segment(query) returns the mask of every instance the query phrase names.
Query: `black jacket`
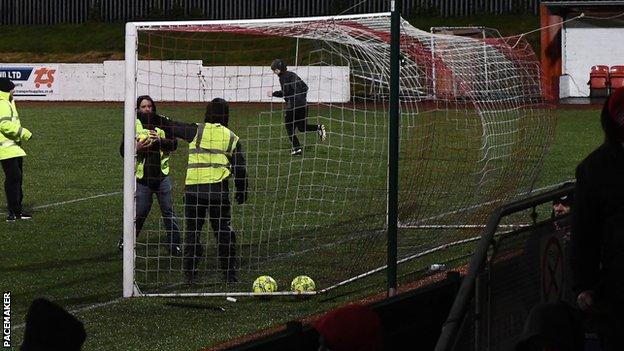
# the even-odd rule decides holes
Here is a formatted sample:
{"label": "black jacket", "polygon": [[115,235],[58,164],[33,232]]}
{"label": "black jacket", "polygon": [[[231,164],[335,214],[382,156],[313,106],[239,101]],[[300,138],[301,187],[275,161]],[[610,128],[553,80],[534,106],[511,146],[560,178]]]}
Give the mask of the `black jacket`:
{"label": "black jacket", "polygon": [[[624,208],[624,148],[620,145],[603,144],[580,163],[576,170],[576,179],[575,202],[572,215],[573,222],[570,246],[571,252],[571,262],[577,291],[590,290],[596,287],[599,282],[600,274],[601,255],[605,244],[605,225]],[[624,226],[622,230],[624,236]],[[624,256],[624,252],[620,253]]]}
{"label": "black jacket", "polygon": [[273,92],[273,97],[283,97],[286,102],[285,110],[293,110],[297,108],[303,108],[307,106],[307,97],[308,87],[302,79],[296,74],[290,71],[285,71],[279,75],[279,81],[282,90]]}
{"label": "black jacket", "polygon": [[603,112],[602,122],[606,137],[605,142],[582,161],[576,169],[576,185],[572,215],[572,230],[570,244],[570,260],[573,282],[573,288],[577,293],[586,290],[596,290],[597,300],[610,299],[608,295],[619,294],[624,301],[624,147],[619,141],[614,139],[613,126]]}
{"label": "black jacket", "polygon": [[535,350],[534,343],[541,341],[541,346],[551,344],[558,346],[557,350],[580,351],[584,350],[584,336],[582,324],[580,316],[572,307],[562,302],[549,302],[539,304],[534,306],[529,313],[524,325],[523,331],[516,346],[515,351],[524,351]]}

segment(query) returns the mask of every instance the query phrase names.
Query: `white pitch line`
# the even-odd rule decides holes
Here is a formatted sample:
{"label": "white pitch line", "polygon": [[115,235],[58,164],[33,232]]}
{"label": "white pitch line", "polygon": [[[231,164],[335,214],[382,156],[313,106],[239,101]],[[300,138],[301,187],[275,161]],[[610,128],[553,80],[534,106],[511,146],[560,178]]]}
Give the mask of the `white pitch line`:
{"label": "white pitch line", "polygon": [[123,193],[120,191],[116,191],[118,192],[106,193],[92,196],[81,198],[66,201],[49,204],[33,207],[33,209],[39,209],[68,204],[78,202],[84,201],[97,198],[111,196]]}
{"label": "white pitch line", "polygon": [[[120,194],[123,192],[119,191],[116,191],[118,192],[107,193],[81,198],[64,201],[60,202],[43,205],[33,207],[33,209],[42,209],[57,206],[73,203],[89,200],[102,197],[106,197]],[[3,215],[7,213],[1,212],[0,211],[0,215]]]}
{"label": "white pitch line", "polygon": [[[122,301],[125,299],[120,297],[120,298],[115,299],[105,302],[92,304],[79,308],[67,311],[69,312],[69,313],[74,315],[78,313],[86,311],[100,307],[102,307],[114,304]],[[12,328],[12,330],[17,330],[21,329],[25,327],[25,323],[22,323]]]}
{"label": "white pitch line", "polygon": [[[50,207],[72,203],[83,201],[96,198],[116,195],[122,192],[112,192],[88,197],[65,201],[56,203],[50,204],[34,207],[34,209],[38,209]],[[114,304],[123,301],[123,298],[118,298],[106,302],[93,304],[72,310],[68,311],[73,314],[97,308],[106,306]],[[556,187],[564,183],[563,181],[562,183],[554,184],[533,190],[532,192],[534,192]],[[461,209],[444,214],[438,216],[442,216],[466,210],[471,208],[470,206],[469,208]],[[13,330],[18,330],[24,328],[25,324],[23,323],[13,327]],[[476,207],[484,205],[485,204],[480,204],[471,207]]]}
{"label": "white pitch line", "polygon": [[[447,212],[419,220],[415,223],[420,223],[434,219],[438,219],[446,216],[473,209],[488,205],[496,202],[501,200],[495,200],[486,202]],[[532,190],[528,192],[517,194],[520,195],[528,195],[537,192],[549,189],[553,189],[562,185],[567,182],[571,182],[575,180],[566,180],[566,181],[558,183],[553,184]],[[399,226],[404,228],[411,227],[411,226],[407,224],[403,225],[399,222]]]}

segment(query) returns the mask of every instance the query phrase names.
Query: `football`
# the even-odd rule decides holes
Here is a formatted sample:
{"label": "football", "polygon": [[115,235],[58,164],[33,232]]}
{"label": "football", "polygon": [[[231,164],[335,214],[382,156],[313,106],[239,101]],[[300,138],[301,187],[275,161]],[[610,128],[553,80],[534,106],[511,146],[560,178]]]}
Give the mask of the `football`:
{"label": "football", "polygon": [[264,275],[259,277],[254,281],[252,286],[252,290],[254,293],[273,292],[277,291],[277,284],[275,280],[271,277],[267,275]]}
{"label": "football", "polygon": [[136,137],[139,142],[143,142],[147,140],[150,136],[149,137],[149,133],[147,130],[143,130],[139,132],[138,132]]}
{"label": "football", "polygon": [[299,292],[297,293],[306,292],[310,292],[315,290],[315,283],[309,276],[301,275],[294,278],[291,284],[291,290],[294,292]]}

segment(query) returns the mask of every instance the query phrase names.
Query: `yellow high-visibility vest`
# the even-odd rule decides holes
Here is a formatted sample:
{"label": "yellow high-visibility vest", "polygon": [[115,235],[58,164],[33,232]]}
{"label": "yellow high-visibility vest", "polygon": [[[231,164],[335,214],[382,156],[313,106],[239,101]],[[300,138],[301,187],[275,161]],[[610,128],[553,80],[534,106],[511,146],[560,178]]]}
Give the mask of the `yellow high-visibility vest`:
{"label": "yellow high-visibility vest", "polygon": [[0,92],[0,160],[26,156],[25,151],[19,146],[19,142],[26,132],[21,126],[18,113],[14,101],[9,101],[9,92]]}
{"label": "yellow high-visibility vest", "polygon": [[[160,162],[161,172],[165,175],[169,175],[169,163],[170,153],[161,149],[160,152]],[[145,157],[136,157],[136,170],[135,174],[137,179],[142,179],[144,175],[144,169]],[[136,129],[137,137],[141,132],[146,131],[143,127],[141,122],[137,118],[136,122]],[[160,137],[163,138],[165,137],[165,132],[159,128],[155,128],[155,130]]]}
{"label": "yellow high-visibility vest", "polygon": [[237,145],[239,137],[226,127],[219,124],[205,123],[207,124],[198,124],[198,129],[194,139],[189,144],[189,152],[186,179],[185,184],[190,185],[218,183],[229,177],[231,173],[229,157],[231,157]]}

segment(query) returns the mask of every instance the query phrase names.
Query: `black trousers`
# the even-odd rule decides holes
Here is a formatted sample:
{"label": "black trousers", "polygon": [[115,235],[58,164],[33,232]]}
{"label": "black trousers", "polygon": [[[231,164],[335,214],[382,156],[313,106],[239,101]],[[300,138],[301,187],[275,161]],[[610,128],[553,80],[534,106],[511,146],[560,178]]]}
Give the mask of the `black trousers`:
{"label": "black trousers", "polygon": [[219,268],[226,274],[230,274],[236,271],[236,243],[235,233],[231,226],[231,205],[229,199],[229,190],[227,180],[220,183],[202,185],[194,188],[205,191],[189,191],[188,186],[185,195],[186,233],[184,255],[184,270],[188,272],[195,271],[203,254],[203,247],[200,238],[207,214],[216,239],[219,263]]}
{"label": "black trousers", "polygon": [[301,132],[314,131],[318,131],[320,126],[311,124],[307,124],[306,120],[307,114],[307,107],[302,107],[286,111],[285,116],[285,127],[292,144],[293,149],[301,148],[300,143],[295,133],[295,129],[297,129]]}
{"label": "black trousers", "polygon": [[0,161],[5,175],[4,187],[6,195],[8,207],[8,211],[19,215],[22,211],[23,190],[22,192],[23,164],[23,157],[16,157],[14,158],[5,159]]}

